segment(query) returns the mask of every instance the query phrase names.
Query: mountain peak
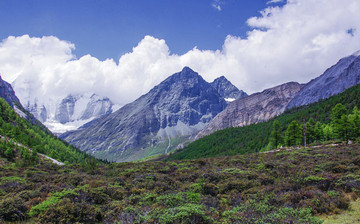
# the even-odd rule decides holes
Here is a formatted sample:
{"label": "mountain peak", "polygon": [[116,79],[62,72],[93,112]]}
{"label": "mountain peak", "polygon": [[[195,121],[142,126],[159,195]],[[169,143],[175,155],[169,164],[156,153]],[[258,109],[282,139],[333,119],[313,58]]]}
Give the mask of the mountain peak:
{"label": "mountain peak", "polygon": [[178,146],[178,144],[188,141],[189,137],[197,133],[210,122],[210,120],[225,108],[227,104],[217,91],[197,73],[188,67],[184,67],[182,71],[175,73],[133,102],[126,105],[115,112],[105,117],[98,119],[85,127],[77,131],[69,133],[65,133],[62,137],[70,143],[79,146],[80,150],[91,151],[93,155],[108,159],[119,161],[128,161],[141,158],[151,155],[169,152]]}
{"label": "mountain peak", "polygon": [[214,89],[216,89],[222,97],[228,101],[232,101],[241,98],[246,97],[247,95],[244,91],[240,90],[235,86],[224,76],[221,76],[217,78],[211,83],[210,83]]}
{"label": "mountain peak", "polygon": [[181,73],[183,73],[194,72],[190,67],[186,66],[182,69]]}
{"label": "mountain peak", "polygon": [[181,79],[185,79],[197,77],[201,77],[202,78],[200,75],[189,67],[185,66],[182,70],[181,72],[177,73],[176,73],[172,76],[177,76]]}

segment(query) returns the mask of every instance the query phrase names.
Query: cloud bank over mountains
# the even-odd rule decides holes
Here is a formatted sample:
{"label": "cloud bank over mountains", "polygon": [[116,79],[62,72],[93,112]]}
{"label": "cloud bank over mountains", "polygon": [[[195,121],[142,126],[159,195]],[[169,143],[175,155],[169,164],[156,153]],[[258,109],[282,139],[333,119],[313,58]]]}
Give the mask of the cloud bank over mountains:
{"label": "cloud bank over mountains", "polygon": [[[360,49],[360,16],[358,12],[360,8],[360,0],[288,0],[284,6],[280,7],[271,4],[256,17],[249,18],[247,22],[250,30],[245,37],[227,36],[221,49],[214,51],[194,48],[183,55],[172,54],[165,41],[151,36],[145,36],[132,51],[121,56],[118,62],[111,59],[101,61],[89,54],[77,59],[73,52],[76,46],[72,43],[53,36],[33,37],[26,35],[15,37],[11,36],[3,40],[0,44],[0,73],[7,82],[15,82],[15,90],[21,100],[27,97],[49,98],[56,97],[64,97],[70,93],[75,93],[91,92],[108,97],[117,104],[123,105],[134,100],[170,75],[181,70],[185,66],[189,66],[203,76],[208,82],[223,74],[239,88],[249,93],[256,92],[275,85],[289,81],[307,82],[320,74],[339,59]],[[33,92],[30,97],[27,91]]]}

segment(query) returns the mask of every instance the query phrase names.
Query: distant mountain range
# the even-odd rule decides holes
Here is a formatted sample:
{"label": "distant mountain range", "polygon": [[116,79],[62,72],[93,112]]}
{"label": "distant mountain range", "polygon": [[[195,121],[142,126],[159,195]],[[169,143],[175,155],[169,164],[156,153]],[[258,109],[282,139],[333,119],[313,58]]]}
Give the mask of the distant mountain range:
{"label": "distant mountain range", "polygon": [[294,82],[286,83],[249,96],[232,85],[225,77],[221,77],[208,84],[203,78],[186,66],[182,71],[171,76],[153,89],[148,93],[114,113],[94,121],[77,131],[65,133],[61,137],[70,143],[100,158],[118,161],[130,161],[158,154],[166,153],[177,148],[181,148],[185,143],[209,134],[215,131],[230,127],[243,126],[266,121],[281,114],[288,108],[305,105],[331,96],[359,83],[359,55],[352,55],[342,59],[319,77],[306,84],[301,84]]}
{"label": "distant mountain range", "polygon": [[[206,82],[200,75],[186,66],[181,72],[172,75],[145,94],[133,102],[124,106],[118,110],[108,98],[89,93],[79,94],[70,94],[66,97],[46,105],[37,103],[37,98],[32,99],[30,90],[19,89],[27,94],[25,107],[52,130],[58,133],[68,130],[73,130],[60,135],[63,139],[96,157],[118,162],[135,160],[155,155],[166,153],[178,148],[182,148],[186,143],[196,138],[200,138],[215,131],[230,127],[243,126],[268,120],[283,113],[285,110],[309,104],[342,92],[348,88],[360,83],[360,57],[357,53],[342,59],[336,64],[325,71],[322,75],[306,84],[301,84],[294,82],[286,83],[249,96],[244,92],[238,89],[223,76],[216,79],[211,83]],[[0,85],[0,95],[7,100],[10,105],[20,104],[12,89],[11,85],[1,80]],[[28,116],[24,112],[22,116]]]}
{"label": "distant mountain range", "polygon": [[[75,145],[91,154],[104,159],[120,161],[128,161],[154,155],[168,152],[180,146],[193,135],[199,132],[207,123],[227,106],[227,104],[224,98],[235,97],[239,97],[247,95],[240,91],[224,78],[220,78],[223,84],[219,85],[217,89],[213,88],[213,84],[205,81],[200,75],[186,66],[182,71],[169,77],[147,93],[136,100],[132,103],[126,105],[117,111],[105,117],[92,122],[84,128],[76,131],[65,133],[61,137],[70,143]],[[218,90],[221,90],[221,95]]]}

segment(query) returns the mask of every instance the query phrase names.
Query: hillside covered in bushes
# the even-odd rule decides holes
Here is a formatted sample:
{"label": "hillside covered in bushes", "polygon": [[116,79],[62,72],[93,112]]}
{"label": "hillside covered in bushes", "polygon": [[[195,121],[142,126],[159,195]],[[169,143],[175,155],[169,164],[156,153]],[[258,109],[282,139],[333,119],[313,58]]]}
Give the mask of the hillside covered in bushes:
{"label": "hillside covered in bushes", "polygon": [[[5,158],[0,158],[0,221],[21,221],[28,223],[189,223],[322,223],[318,215],[339,213],[349,209],[349,202],[358,198],[360,194],[360,145],[325,146],[272,153],[257,153],[227,157],[165,162],[146,162],[99,165],[71,165],[59,166],[41,159],[34,164],[19,168],[16,162]],[[20,159],[20,151],[14,150],[14,160]]]}

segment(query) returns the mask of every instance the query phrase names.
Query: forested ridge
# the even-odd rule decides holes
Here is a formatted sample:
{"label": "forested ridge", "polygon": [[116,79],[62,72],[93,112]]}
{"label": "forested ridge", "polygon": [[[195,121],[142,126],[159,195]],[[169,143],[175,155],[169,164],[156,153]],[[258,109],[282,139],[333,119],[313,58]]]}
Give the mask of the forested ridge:
{"label": "forested ridge", "polygon": [[15,150],[19,150],[21,148],[16,144],[21,144],[30,148],[35,152],[43,153],[59,161],[70,163],[78,163],[83,162],[86,160],[93,160],[93,158],[80,150],[70,145],[58,138],[45,128],[42,126],[37,126],[26,119],[19,116],[8,104],[3,98],[0,98],[0,135],[4,137],[0,141],[0,156],[4,156],[11,160],[15,154]]}
{"label": "forested ridge", "polygon": [[[234,127],[218,131],[193,142],[183,149],[169,156],[168,160],[187,159],[192,159],[208,157],[225,156],[263,151],[283,146],[298,146],[304,144],[303,136],[303,125],[304,121],[308,131],[313,131],[307,134],[307,143],[321,144],[329,140],[339,141],[356,140],[359,136],[359,131],[349,131],[348,129],[360,128],[356,123],[359,119],[360,95],[360,84],[340,94],[310,105],[292,109],[277,117],[269,121],[242,127]],[[279,136],[279,142],[271,142],[273,127],[275,119],[278,128],[277,133]],[[295,126],[295,135],[294,139],[290,139],[290,131],[289,126]],[[334,115],[332,120],[331,114]],[[316,134],[312,132],[316,130]]]}

